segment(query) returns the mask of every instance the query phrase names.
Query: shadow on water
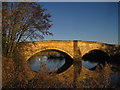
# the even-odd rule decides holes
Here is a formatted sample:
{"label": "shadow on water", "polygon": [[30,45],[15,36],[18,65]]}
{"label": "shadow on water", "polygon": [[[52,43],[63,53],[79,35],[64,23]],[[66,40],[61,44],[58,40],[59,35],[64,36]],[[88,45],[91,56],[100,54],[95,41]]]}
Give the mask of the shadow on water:
{"label": "shadow on water", "polygon": [[[110,57],[107,55],[107,53],[105,53],[104,51],[101,51],[101,50],[93,50],[87,53],[82,58],[83,59],[83,66],[84,66],[90,70],[96,70],[96,68],[103,69],[106,63],[106,62],[109,62],[110,59]],[[89,65],[88,64],[89,64]],[[89,66],[89,67],[88,67]]]}
{"label": "shadow on water", "polygon": [[120,73],[120,53],[116,53],[118,54],[112,55],[110,57],[110,64],[112,65],[111,70],[112,68],[112,71]]}
{"label": "shadow on water", "polygon": [[36,72],[39,72],[40,68],[42,65],[42,64],[46,64],[46,66],[45,66],[48,73],[52,73],[52,69],[53,70],[57,68],[56,74],[57,72],[57,74],[63,72],[69,68],[73,63],[73,59],[68,55],[65,53],[61,51],[50,49],[52,50],[48,50],[42,51],[36,54],[29,59],[27,63],[29,64],[27,65],[31,68],[30,69]]}
{"label": "shadow on water", "polygon": [[[105,51],[97,50],[93,50],[87,53],[82,57],[83,61],[83,66],[84,66],[90,70],[96,70],[97,69],[102,70],[105,66],[107,62],[109,64],[111,68],[110,68],[112,71],[110,75],[110,87],[116,88],[120,88],[120,53],[118,53],[114,55],[108,56],[107,53],[103,52]],[[88,64],[89,62],[89,66]]]}
{"label": "shadow on water", "polygon": [[110,75],[110,83],[111,81],[110,85],[111,87],[116,88],[120,88],[120,53],[116,53],[118,54],[111,55],[110,58],[110,62],[109,62],[111,66],[112,73]]}

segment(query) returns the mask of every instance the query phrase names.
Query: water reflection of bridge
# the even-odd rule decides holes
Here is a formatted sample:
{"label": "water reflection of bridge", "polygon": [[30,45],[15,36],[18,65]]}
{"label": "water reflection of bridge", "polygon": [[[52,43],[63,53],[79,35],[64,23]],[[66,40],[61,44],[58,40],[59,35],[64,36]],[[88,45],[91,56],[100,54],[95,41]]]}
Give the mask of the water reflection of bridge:
{"label": "water reflection of bridge", "polygon": [[[96,58],[100,57],[105,56],[105,57],[116,54],[116,53],[120,53],[120,46],[116,45],[103,44],[103,43],[88,41],[72,41],[72,40],[70,41],[66,40],[68,41],[54,40],[50,40],[46,41],[39,41],[27,42],[23,42],[19,43],[19,47],[17,47],[16,52],[17,50],[16,56],[20,56],[16,58],[18,59],[16,60],[18,60],[22,63],[22,67],[24,71],[25,71],[29,78],[34,77],[34,74],[37,74],[35,73],[28,68],[27,64],[26,64],[28,59],[37,53],[42,51],[49,50],[55,50],[59,52],[64,53],[71,57],[74,61],[73,65],[65,71],[57,76],[62,77],[65,75],[67,75],[67,76],[73,72],[73,73],[75,72],[74,68],[75,66],[78,72],[79,70],[77,69],[81,67],[79,65],[78,63],[81,59],[82,61],[82,57],[85,57],[91,53],[96,52],[99,54],[96,54]],[[86,72],[86,73],[90,71],[84,68],[82,68],[83,73]],[[77,61],[77,65],[76,63]]]}

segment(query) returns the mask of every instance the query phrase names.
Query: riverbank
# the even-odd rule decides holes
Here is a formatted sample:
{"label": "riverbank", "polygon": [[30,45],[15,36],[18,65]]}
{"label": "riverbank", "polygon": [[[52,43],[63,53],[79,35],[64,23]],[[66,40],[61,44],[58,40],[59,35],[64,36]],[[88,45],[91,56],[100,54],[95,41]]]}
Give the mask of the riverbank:
{"label": "riverbank", "polygon": [[[72,82],[68,82],[67,79],[64,82],[60,80],[59,79],[54,77],[55,74],[54,73],[50,75],[48,73],[38,72],[38,74],[36,74],[35,78],[34,78],[30,80],[25,80],[24,71],[22,72],[19,71],[17,67],[15,62],[14,62],[12,58],[9,58],[9,59],[5,57],[3,57],[3,68],[2,72],[3,76],[2,79],[3,77],[3,88],[111,88],[113,87],[108,85],[109,83],[108,79],[109,77],[109,72],[106,72],[110,70],[110,68],[106,68],[105,70],[99,72],[98,70],[97,72],[101,73],[98,78],[94,78],[96,77],[95,71],[92,75],[92,77],[87,78],[79,81],[79,80],[75,82],[71,81]],[[84,77],[86,77],[91,73],[86,73]],[[69,77],[71,77],[70,74],[68,74],[68,76]],[[81,76],[85,74],[81,73]]]}

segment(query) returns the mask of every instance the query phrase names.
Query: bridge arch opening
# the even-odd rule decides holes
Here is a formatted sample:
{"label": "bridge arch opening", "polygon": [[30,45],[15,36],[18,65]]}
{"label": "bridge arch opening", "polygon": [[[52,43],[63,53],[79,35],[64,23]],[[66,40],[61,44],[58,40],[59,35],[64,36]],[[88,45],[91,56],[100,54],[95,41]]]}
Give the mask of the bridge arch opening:
{"label": "bridge arch opening", "polygon": [[109,55],[105,52],[101,50],[97,49],[96,49],[89,51],[89,52],[82,56],[83,61],[82,62],[83,66],[84,66],[88,69],[90,70],[103,69],[106,64],[109,60]]}
{"label": "bridge arch opening", "polygon": [[43,50],[37,53],[28,59],[27,63],[30,69],[36,72],[39,72],[42,67],[43,70],[42,66],[45,65],[44,71],[48,72],[49,73],[55,72],[57,74],[61,73],[68,69],[73,63],[73,60],[71,56],[64,52],[59,50],[53,49],[45,49],[47,50]]}

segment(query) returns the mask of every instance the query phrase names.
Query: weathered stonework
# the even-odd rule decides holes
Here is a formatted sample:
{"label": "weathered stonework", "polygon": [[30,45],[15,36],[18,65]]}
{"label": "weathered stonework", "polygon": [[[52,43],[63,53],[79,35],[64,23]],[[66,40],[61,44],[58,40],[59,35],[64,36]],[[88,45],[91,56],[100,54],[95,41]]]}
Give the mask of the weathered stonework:
{"label": "weathered stonework", "polygon": [[[23,42],[19,43],[19,47],[16,48],[16,52],[17,52],[15,55],[18,61],[19,59],[21,63],[22,62],[23,65],[22,66],[28,77],[28,79],[33,78],[36,73],[29,69],[27,65],[27,60],[34,55],[39,52],[42,51],[50,49],[52,49],[56,50],[61,51],[69,55],[74,61],[74,41],[72,40],[68,40],[64,41],[60,40],[50,40],[46,41],[39,41],[27,42]],[[77,41],[78,45],[78,47],[80,50],[80,52],[81,56],[82,56],[92,50],[96,49],[101,50],[105,52],[109,55],[110,55],[120,52],[120,48],[118,51],[119,46],[115,45],[110,45],[97,42],[87,41]],[[71,75],[72,78],[73,70],[73,64],[69,69],[64,72],[57,75],[56,77],[62,78],[62,77],[66,75],[66,76]],[[84,74],[88,73],[93,71],[90,71],[83,67],[82,70],[81,74]]]}

